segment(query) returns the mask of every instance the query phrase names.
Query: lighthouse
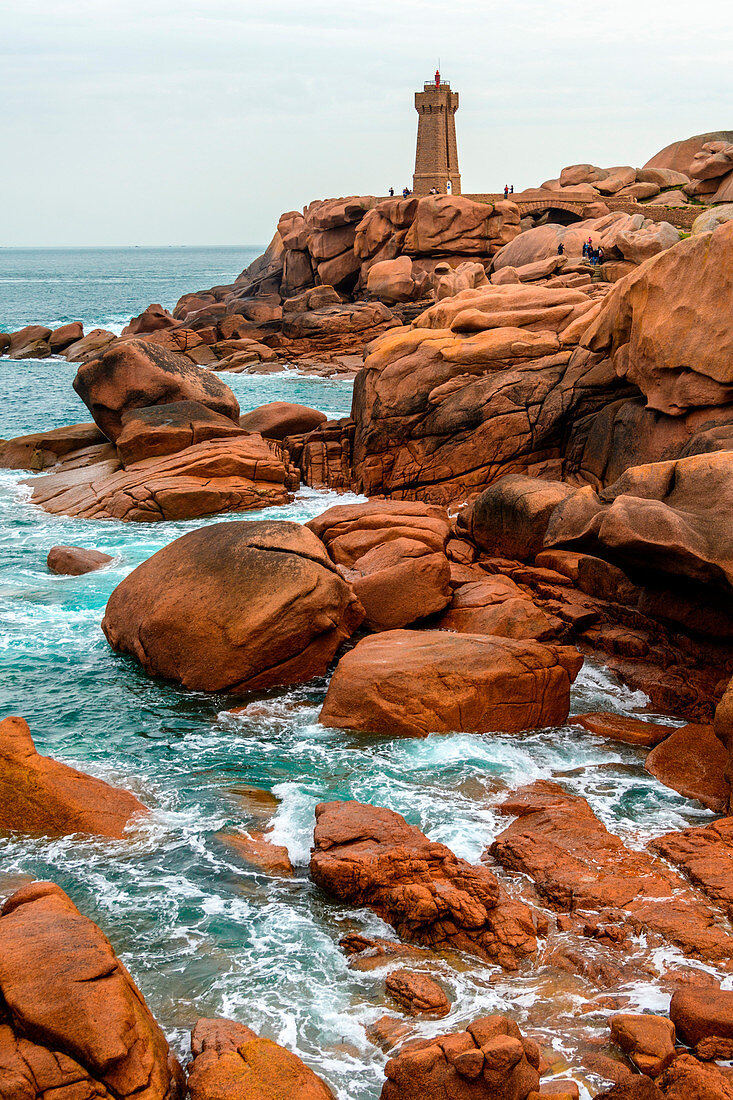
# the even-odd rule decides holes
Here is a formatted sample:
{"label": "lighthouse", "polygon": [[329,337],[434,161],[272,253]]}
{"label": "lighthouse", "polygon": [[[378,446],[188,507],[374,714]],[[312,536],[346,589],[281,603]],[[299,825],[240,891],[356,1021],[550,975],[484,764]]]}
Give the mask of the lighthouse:
{"label": "lighthouse", "polygon": [[459,105],[459,94],[451,90],[450,84],[442,80],[439,71],[436,71],[435,78],[425,84],[422,91],[415,93],[415,107],[419,115],[413,191],[414,195],[427,195],[435,188],[439,193],[459,195],[461,191],[455,124],[455,114]]}

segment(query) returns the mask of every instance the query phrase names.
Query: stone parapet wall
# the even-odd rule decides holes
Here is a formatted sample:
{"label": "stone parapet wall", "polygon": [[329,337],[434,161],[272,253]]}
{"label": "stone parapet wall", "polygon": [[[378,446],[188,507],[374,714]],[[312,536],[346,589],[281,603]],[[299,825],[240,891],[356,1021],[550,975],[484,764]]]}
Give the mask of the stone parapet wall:
{"label": "stone parapet wall", "polygon": [[[535,189],[508,196],[510,200],[516,202],[522,214],[539,210],[541,202],[547,201],[547,205],[560,209],[577,210],[579,215],[592,201],[601,201],[612,211],[621,211],[632,215],[640,213],[650,220],[656,222],[666,221],[684,230],[690,229],[696,217],[709,207],[691,203],[689,207],[677,207],[667,206],[662,203],[639,203],[631,199],[615,199],[611,197],[604,197],[594,200],[585,195],[574,197],[572,193],[546,192]],[[493,204],[504,199],[504,193],[472,193],[464,196],[474,201]]]}

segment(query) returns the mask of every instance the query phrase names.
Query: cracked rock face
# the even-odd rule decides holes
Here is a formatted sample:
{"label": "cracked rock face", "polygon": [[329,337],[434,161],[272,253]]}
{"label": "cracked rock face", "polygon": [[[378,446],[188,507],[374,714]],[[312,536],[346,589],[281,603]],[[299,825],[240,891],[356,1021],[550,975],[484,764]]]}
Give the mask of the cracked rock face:
{"label": "cracked rock face", "polygon": [[112,592],[101,627],[114,650],[134,655],[149,674],[170,679],[196,690],[238,693],[305,681],[325,672],[338,647],[363,620],[363,609],[314,534],[297,523],[260,521],[224,523],[201,528],[174,541],[138,567]]}
{"label": "cracked rock face", "polygon": [[482,733],[493,731],[514,732],[563,724],[568,715],[570,686],[583,662],[574,647],[554,646],[529,640],[431,630],[390,630],[364,639],[342,657],[331,680],[319,721],[326,726],[397,736],[423,736],[433,732],[461,731]]}
{"label": "cracked rock face", "polygon": [[22,888],[7,901],[0,916],[0,1095],[11,1100],[44,1100],[52,1096],[89,1100],[181,1100],[184,1092],[182,1072],[162,1032],[129,975],[99,928],[79,912],[65,893],[53,883],[37,882]]}
{"label": "cracked rock face", "polygon": [[145,341],[132,340],[115,343],[114,347],[97,358],[81,365],[73,382],[74,389],[90,411],[96,423],[108,438],[115,442],[121,433],[124,414],[135,408],[189,401],[196,401],[210,409],[227,417],[238,425],[239,405],[232,391],[214,374],[195,365],[187,358]]}
{"label": "cracked rock face", "polygon": [[535,915],[526,904],[512,900],[488,868],[470,864],[442,844],[431,842],[417,827],[409,825],[402,816],[388,809],[352,801],[323,803],[316,807],[316,823],[310,867],[311,877],[317,885],[346,904],[367,907],[393,926],[402,939],[437,949],[461,950],[512,970],[536,952]]}
{"label": "cracked rock face", "polygon": [[270,1040],[262,1037],[243,1024],[227,1019],[199,1019],[192,1033],[191,1047],[194,1058],[189,1070],[188,1088],[192,1100],[306,1100],[334,1100],[333,1094],[326,1084],[294,1054]]}

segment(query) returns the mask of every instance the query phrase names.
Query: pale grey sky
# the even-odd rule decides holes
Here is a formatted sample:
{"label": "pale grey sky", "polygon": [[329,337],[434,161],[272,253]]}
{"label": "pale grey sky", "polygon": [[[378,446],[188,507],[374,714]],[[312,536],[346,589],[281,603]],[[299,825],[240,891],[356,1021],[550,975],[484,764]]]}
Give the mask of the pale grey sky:
{"label": "pale grey sky", "polygon": [[569,163],[641,164],[669,141],[718,128],[733,128],[730,73],[733,65],[733,38],[728,0],[553,0],[360,0],[311,0],[0,0],[0,245],[193,244],[261,244],[270,238],[279,213],[324,196],[384,192],[411,183],[417,118],[412,95],[433,72],[439,55],[444,76],[462,96],[456,122],[464,192],[537,185]]}

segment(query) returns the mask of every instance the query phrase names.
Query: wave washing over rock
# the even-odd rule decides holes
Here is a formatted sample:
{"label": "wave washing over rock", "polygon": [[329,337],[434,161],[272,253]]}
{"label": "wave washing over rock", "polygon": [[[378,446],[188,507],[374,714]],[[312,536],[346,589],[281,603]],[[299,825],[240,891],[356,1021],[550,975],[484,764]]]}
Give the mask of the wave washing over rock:
{"label": "wave washing over rock", "polygon": [[[2,336],[0,441],[0,699],[0,1095],[27,1100],[65,1093],[94,1097],[384,1100],[733,1097],[730,780],[733,775],[733,568],[729,559],[733,421],[733,228],[723,212],[733,157],[727,134],[706,134],[663,151],[642,170],[577,165],[514,201],[439,196],[326,200],[282,216],[272,243],[235,281],[146,308],[118,331],[92,331],[49,305],[55,327],[32,323]],[[709,201],[689,236],[679,209]]]}

